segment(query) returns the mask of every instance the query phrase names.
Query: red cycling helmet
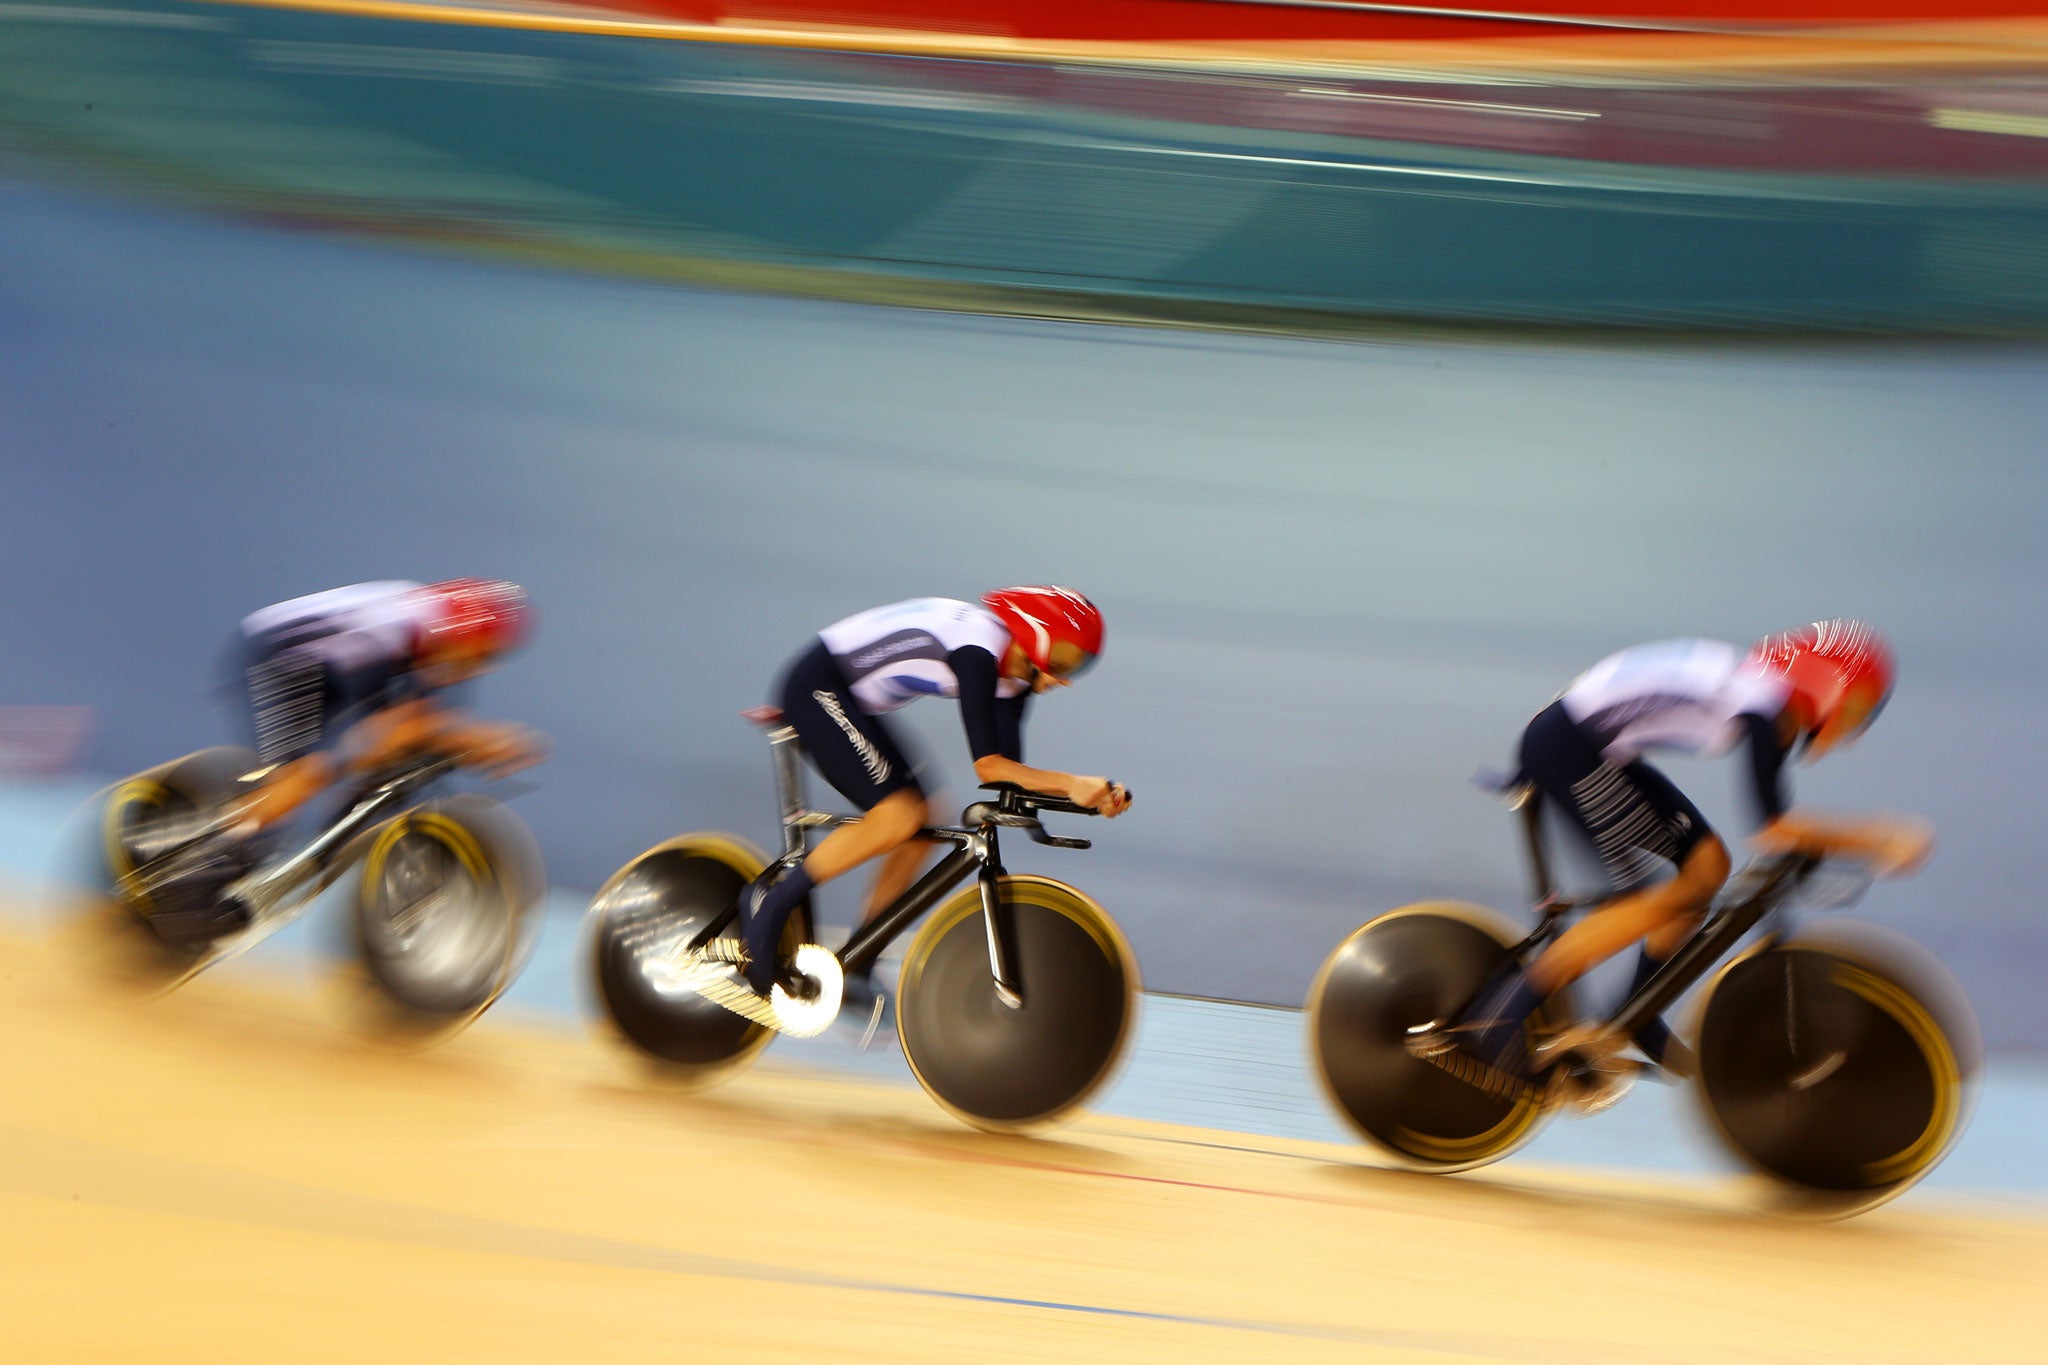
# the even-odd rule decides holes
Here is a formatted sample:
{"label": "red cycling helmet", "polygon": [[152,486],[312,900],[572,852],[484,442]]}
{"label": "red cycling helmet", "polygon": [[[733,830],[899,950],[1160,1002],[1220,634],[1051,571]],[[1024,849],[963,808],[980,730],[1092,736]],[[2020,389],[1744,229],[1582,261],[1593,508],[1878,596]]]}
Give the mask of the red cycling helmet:
{"label": "red cycling helmet", "polygon": [[1009,587],[984,594],[983,604],[1000,619],[1035,668],[1063,679],[1076,677],[1090,666],[1102,648],[1104,630],[1101,612],[1082,594],[1059,586],[1040,585]]}
{"label": "red cycling helmet", "polygon": [[439,608],[436,617],[426,628],[421,651],[430,656],[454,653],[471,657],[491,657],[520,647],[530,630],[531,614],[523,588],[508,581],[462,578],[429,584],[422,591]]}
{"label": "red cycling helmet", "polygon": [[1816,756],[1861,733],[1882,709],[1892,690],[1894,678],[1893,654],[1881,633],[1863,621],[1833,618],[1768,637],[1752,646],[1749,661],[1784,679],[1803,706],[1802,724],[1811,756]]}

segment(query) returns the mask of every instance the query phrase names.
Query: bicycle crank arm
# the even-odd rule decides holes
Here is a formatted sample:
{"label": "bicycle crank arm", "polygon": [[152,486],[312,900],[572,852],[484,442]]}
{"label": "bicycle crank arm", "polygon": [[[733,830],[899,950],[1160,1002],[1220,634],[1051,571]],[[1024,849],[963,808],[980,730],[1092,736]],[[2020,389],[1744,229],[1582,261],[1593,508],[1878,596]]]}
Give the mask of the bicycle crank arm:
{"label": "bicycle crank arm", "polygon": [[843,974],[837,957],[818,944],[805,944],[798,947],[793,963],[798,974],[818,984],[816,994],[800,998],[779,981],[766,1000],[757,994],[728,960],[708,958],[690,964],[693,970],[677,975],[675,989],[690,991],[751,1022],[793,1037],[806,1038],[820,1035],[837,1017],[843,994]]}

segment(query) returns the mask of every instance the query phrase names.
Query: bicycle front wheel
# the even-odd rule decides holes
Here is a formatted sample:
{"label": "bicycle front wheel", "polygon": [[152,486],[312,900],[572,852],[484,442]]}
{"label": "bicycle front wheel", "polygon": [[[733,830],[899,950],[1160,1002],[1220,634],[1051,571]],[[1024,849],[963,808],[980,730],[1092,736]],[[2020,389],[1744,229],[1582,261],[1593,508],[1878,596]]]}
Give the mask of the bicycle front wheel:
{"label": "bicycle front wheel", "polygon": [[998,907],[1012,971],[1023,998],[1018,1006],[1004,1002],[995,988],[979,887],[963,891],[926,921],[907,953],[900,983],[897,1024],[904,1053],[920,1083],[941,1106],[972,1126],[994,1131],[1017,1131],[1053,1124],[1079,1106],[1103,1084],[1121,1057],[1135,1019],[1139,980],[1136,960],[1118,926],[1093,900],[1064,883],[1035,875],[1001,877]]}
{"label": "bicycle front wheel", "polygon": [[1699,1095],[1714,1128],[1736,1156],[1775,1181],[1821,1196],[1814,1212],[1849,1214],[1896,1196],[1937,1164],[1961,1132],[1976,1061],[1974,1018],[1950,1004],[1961,996],[1932,957],[1860,934],[1861,946],[1807,939],[1763,944],[1722,969],[1701,1008]]}
{"label": "bicycle front wheel", "polygon": [[370,1021],[377,1027],[408,1037],[439,1037],[465,1026],[499,997],[517,975],[536,936],[537,912],[547,883],[537,843],[524,824],[501,804],[480,795],[467,793],[425,803],[380,825],[369,839],[360,874],[353,921],[360,964],[383,1006]]}

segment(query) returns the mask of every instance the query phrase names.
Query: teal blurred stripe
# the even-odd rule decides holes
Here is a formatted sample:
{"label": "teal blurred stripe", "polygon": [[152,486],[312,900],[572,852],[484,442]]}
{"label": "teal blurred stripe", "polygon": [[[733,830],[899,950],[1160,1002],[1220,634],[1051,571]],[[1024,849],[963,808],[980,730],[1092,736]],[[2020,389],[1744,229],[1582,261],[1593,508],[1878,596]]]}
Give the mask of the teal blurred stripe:
{"label": "teal blurred stripe", "polygon": [[107,5],[0,4],[0,132],[17,148],[234,207],[558,253],[631,270],[703,262],[830,271],[804,279],[880,278],[1029,291],[1058,312],[1061,296],[1107,296],[1158,306],[1301,309],[1375,317],[1547,324],[1951,330],[2033,329],[2048,321],[2048,185],[2035,178],[1848,177],[1683,170],[1118,115],[1033,98],[1018,65],[883,57],[140,0]]}

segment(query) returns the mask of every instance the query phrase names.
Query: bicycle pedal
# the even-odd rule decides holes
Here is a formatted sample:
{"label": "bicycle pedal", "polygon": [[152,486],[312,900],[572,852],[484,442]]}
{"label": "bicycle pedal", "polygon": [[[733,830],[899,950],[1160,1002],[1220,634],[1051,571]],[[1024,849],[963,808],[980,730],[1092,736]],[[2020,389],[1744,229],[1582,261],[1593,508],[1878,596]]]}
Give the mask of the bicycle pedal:
{"label": "bicycle pedal", "polygon": [[1618,1065],[1575,1064],[1576,1058],[1559,1063],[1554,1072],[1561,1102],[1583,1116],[1601,1113],[1617,1104],[1634,1086],[1639,1070],[1632,1062]]}

